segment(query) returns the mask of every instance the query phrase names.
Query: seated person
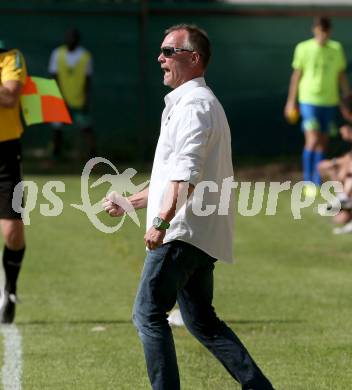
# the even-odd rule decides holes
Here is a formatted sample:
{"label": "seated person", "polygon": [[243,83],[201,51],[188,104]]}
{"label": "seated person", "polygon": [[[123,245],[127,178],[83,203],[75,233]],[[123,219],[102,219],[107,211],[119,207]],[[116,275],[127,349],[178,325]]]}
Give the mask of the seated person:
{"label": "seated person", "polygon": [[[318,167],[321,176],[333,181],[340,181],[344,187],[344,192],[336,195],[339,201],[339,208],[341,206],[341,210],[337,215],[333,217],[333,223],[347,225],[352,219],[352,204],[351,200],[352,196],[352,148],[350,151],[339,157],[328,160],[323,160]],[[345,125],[340,128],[340,133],[343,140],[352,144],[352,126],[348,125]],[[341,111],[345,119],[352,123],[352,110],[348,107],[346,101],[341,107]],[[343,228],[338,228],[333,231],[337,234],[342,233],[347,233],[347,231],[335,231]],[[352,223],[351,225],[351,233],[352,231]],[[334,207],[334,204],[329,206]]]}
{"label": "seated person", "polygon": [[[352,161],[352,149],[340,157],[321,161],[318,167],[320,173],[322,177],[329,179],[327,180],[339,181],[344,182],[349,166]],[[340,128],[340,132],[341,136],[344,141],[352,143],[352,127],[349,125],[345,125]]]}

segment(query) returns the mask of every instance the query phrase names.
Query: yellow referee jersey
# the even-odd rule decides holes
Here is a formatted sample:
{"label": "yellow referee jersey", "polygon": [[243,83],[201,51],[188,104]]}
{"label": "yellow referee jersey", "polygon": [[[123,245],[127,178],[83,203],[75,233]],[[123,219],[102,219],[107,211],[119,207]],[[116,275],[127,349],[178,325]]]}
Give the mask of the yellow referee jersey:
{"label": "yellow referee jersey", "polygon": [[[19,81],[24,84],[27,76],[26,67],[23,56],[16,48],[12,50],[0,52],[0,87],[7,81]],[[7,108],[0,106],[0,142],[19,138],[23,132],[23,128],[20,117],[20,104],[18,101],[14,108]]]}

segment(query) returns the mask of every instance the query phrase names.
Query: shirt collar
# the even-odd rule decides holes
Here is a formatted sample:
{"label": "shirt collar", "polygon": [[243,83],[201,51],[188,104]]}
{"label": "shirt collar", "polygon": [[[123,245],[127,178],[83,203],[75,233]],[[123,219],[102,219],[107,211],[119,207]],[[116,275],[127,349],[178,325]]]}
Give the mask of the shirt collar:
{"label": "shirt collar", "polygon": [[165,96],[164,100],[166,105],[173,105],[177,103],[184,95],[193,89],[198,87],[202,87],[206,86],[206,83],[204,77],[199,77],[188,81],[176,88],[171,92]]}
{"label": "shirt collar", "polygon": [[314,42],[317,47],[322,48],[328,47],[330,43],[330,39],[329,39],[324,43],[325,44],[321,46],[315,38],[312,38]]}

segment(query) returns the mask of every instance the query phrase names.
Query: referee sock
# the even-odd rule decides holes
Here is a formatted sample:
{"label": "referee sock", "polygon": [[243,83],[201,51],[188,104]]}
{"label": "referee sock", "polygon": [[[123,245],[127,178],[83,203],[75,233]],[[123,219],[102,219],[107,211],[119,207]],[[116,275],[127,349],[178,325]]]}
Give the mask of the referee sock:
{"label": "referee sock", "polygon": [[22,262],[24,256],[25,248],[18,250],[12,250],[5,246],[4,245],[3,258],[3,265],[6,279],[5,286],[5,290],[11,294],[16,294],[16,284],[20,270]]}

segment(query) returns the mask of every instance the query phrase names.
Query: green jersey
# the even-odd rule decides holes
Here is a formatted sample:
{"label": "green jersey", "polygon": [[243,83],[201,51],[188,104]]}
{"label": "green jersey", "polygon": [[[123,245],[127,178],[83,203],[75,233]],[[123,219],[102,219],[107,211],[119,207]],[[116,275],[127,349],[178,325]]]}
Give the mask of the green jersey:
{"label": "green jersey", "polygon": [[342,46],[339,42],[328,40],[322,47],[314,38],[302,42],[297,45],[295,49],[292,67],[296,70],[300,70],[302,74],[299,85],[298,96],[299,102],[319,106],[331,106],[338,105],[339,101],[339,73],[345,69],[346,65],[346,61]]}

